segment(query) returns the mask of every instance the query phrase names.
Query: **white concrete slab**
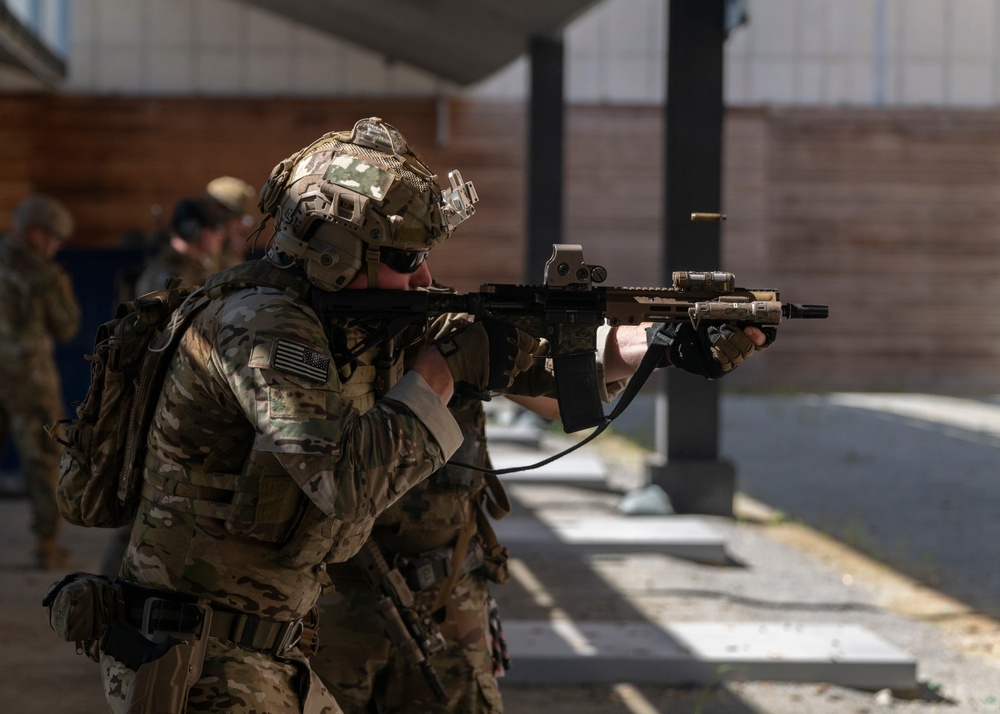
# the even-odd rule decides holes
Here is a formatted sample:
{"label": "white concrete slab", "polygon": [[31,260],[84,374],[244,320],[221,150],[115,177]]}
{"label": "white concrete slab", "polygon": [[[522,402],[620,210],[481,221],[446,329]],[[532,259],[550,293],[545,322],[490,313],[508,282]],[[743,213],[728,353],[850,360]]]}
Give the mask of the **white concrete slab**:
{"label": "white concrete slab", "polygon": [[816,398],[836,405],[881,412],[909,418],[940,426],[950,427],[995,437],[1000,436],[1000,405],[953,397],[925,394],[834,393],[823,397]]}
{"label": "white concrete slab", "polygon": [[486,427],[487,442],[492,446],[499,444],[514,444],[526,446],[536,449],[540,447],[542,431],[537,427],[532,425],[520,424],[501,425],[487,422]]}
{"label": "white concrete slab", "polygon": [[[595,455],[583,451],[569,453],[550,463],[533,470],[517,471],[501,476],[502,481],[510,483],[530,483],[567,485],[603,489],[607,487],[608,468],[601,458]],[[490,448],[490,457],[495,469],[518,468],[531,465],[547,458],[555,453],[512,448]]]}
{"label": "white concrete slab", "polygon": [[579,516],[560,518],[512,515],[493,524],[499,539],[517,558],[532,554],[573,553],[644,553],[653,552],[713,564],[724,564],[728,562],[723,535],[702,517],[686,515],[650,516]]}
{"label": "white concrete slab", "polygon": [[658,625],[646,622],[624,622],[504,621],[504,629],[513,666],[504,679],[510,683],[555,684],[626,682],[659,684],[669,686],[706,684],[724,679],[824,682],[866,690],[891,689],[902,693],[916,690],[916,659],[861,626],[840,624],[765,622],[695,622]]}

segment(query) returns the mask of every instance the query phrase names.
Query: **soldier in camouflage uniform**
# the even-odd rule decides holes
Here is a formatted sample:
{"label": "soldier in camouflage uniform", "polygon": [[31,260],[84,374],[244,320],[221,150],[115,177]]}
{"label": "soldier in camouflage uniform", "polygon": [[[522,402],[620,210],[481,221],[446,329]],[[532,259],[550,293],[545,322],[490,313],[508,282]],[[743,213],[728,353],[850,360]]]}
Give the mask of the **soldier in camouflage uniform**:
{"label": "soldier in camouflage uniform", "polygon": [[[447,406],[458,383],[478,392],[508,389],[520,375],[541,394],[551,385],[539,342],[516,328],[489,321],[444,321],[389,336],[384,325],[363,314],[320,320],[313,303],[326,291],[366,288],[412,290],[430,286],[426,255],[474,212],[475,191],[459,179],[442,192],[429,169],[393,127],[375,118],[360,120],[350,132],[329,133],[276,166],[260,195],[261,212],[276,219],[273,241],[266,259],[248,261],[215,275],[180,310],[196,310],[170,362],[147,440],[142,496],[120,574],[124,606],[106,630],[101,660],[106,696],[113,713],[157,701],[158,711],[181,712],[338,712],[341,708],[311,670],[299,636],[308,627],[329,565],[346,561],[363,546],[378,516],[444,464],[463,442],[463,432]],[[634,369],[646,348],[645,336],[628,327],[608,337],[609,373]]]}
{"label": "soldier in camouflage uniform", "polygon": [[13,232],[0,238],[0,380],[4,385],[4,399],[0,403],[1,421],[6,422],[19,458],[32,510],[32,529],[37,539],[37,565],[43,568],[58,568],[64,566],[66,551],[57,542],[60,519],[55,500],[55,488],[59,470],[60,451],[57,444],[45,434],[43,427],[64,417],[64,410],[59,376],[54,359],[54,342],[71,340],[79,328],[81,313],[68,274],[51,259],[73,231],[73,221],[70,213],[58,200],[42,195],[33,195],[21,202],[13,212]]}
{"label": "soldier in camouflage uniform", "polygon": [[[351,561],[327,567],[335,591],[320,600],[320,645],[311,660],[313,669],[334,695],[345,714],[378,712],[502,712],[495,674],[503,668],[498,628],[490,626],[495,605],[489,591],[489,582],[505,582],[507,553],[497,542],[483,512],[489,507],[497,518],[507,514],[507,500],[495,478],[488,487],[481,472],[449,464],[413,488],[377,519],[371,536],[389,561],[413,578],[413,563],[432,563],[433,577],[417,592],[416,603],[430,612],[444,607],[439,628],[447,647],[430,658],[447,699],[441,703],[418,668],[411,666],[386,634],[384,620],[370,585]],[[448,405],[462,429],[465,440],[453,459],[462,463],[491,466],[486,449],[484,412],[480,399],[456,395]],[[459,574],[453,580],[447,577],[444,563],[453,561],[456,544],[470,538]]]}
{"label": "soldier in camouflage uniform", "polygon": [[[421,331],[369,348],[358,344],[380,326],[353,320],[323,326],[310,304],[310,292],[361,287],[416,289],[431,283],[424,257],[472,212],[470,192],[443,196],[430,171],[394,129],[375,119],[360,121],[351,132],[330,133],[277,166],[261,195],[261,209],[277,219],[268,258],[246,262],[211,277],[205,284],[208,298],[181,337],[168,371],[149,434],[143,494],[121,570],[125,609],[121,620],[112,623],[101,660],[107,700],[118,713],[179,671],[188,673],[183,710],[205,712],[338,712],[337,704],[312,674],[297,640],[319,594],[324,565],[351,557],[368,535],[375,518],[407,490],[441,467],[462,441],[462,432],[446,407],[457,379],[481,387],[506,385],[520,369],[533,366],[538,342],[510,327],[492,346],[484,329],[466,330],[457,340],[459,357],[446,357],[433,345],[420,345]],[[197,643],[204,655],[177,644],[164,653],[161,642],[169,635]],[[502,368],[496,385],[488,380],[487,356]],[[403,370],[402,347],[412,347],[413,360]]]}
{"label": "soldier in camouflage uniform", "polygon": [[180,200],[175,206],[170,225],[170,234],[168,240],[143,268],[136,280],[134,290],[135,297],[163,288],[166,280],[173,276],[180,277],[182,285],[198,286],[203,284],[206,277],[221,268],[222,255],[227,238],[226,225],[231,213],[215,200],[207,196]]}
{"label": "soldier in camouflage uniform", "polygon": [[252,234],[259,219],[254,217],[257,213],[257,193],[253,187],[240,179],[229,176],[221,176],[210,181],[206,188],[206,194],[220,205],[228,213],[224,227],[225,241],[220,260],[222,268],[238,264],[249,258],[254,247],[248,244],[248,238]]}
{"label": "soldier in camouflage uniform", "polygon": [[[440,702],[420,670],[410,665],[389,639],[373,590],[353,561],[328,566],[333,593],[320,599],[319,645],[311,660],[314,671],[332,692],[345,714],[400,711],[425,712],[502,712],[502,706],[496,678],[506,665],[496,604],[489,591],[489,584],[507,581],[507,550],[497,542],[486,515],[501,518],[509,513],[509,502],[498,478],[450,463],[410,490],[376,520],[371,537],[390,563],[403,564],[403,571],[412,579],[417,561],[436,576],[416,593],[417,606],[436,612],[446,649],[433,655],[433,665],[447,698]],[[448,406],[462,430],[463,442],[451,461],[492,468],[487,449],[485,412],[480,398],[456,393]],[[467,543],[456,559],[464,561],[453,579],[446,575],[458,543]],[[603,396],[609,397],[625,383],[620,381]],[[557,414],[554,398],[539,397],[547,402]],[[448,289],[435,283],[436,290]]]}

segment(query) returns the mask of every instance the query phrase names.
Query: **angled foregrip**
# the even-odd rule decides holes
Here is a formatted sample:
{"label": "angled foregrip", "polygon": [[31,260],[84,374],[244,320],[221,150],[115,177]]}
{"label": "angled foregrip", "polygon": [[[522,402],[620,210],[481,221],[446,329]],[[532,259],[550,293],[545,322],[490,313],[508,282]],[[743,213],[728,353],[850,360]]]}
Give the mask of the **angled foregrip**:
{"label": "angled foregrip", "polygon": [[596,352],[590,351],[553,356],[553,365],[560,416],[565,432],[570,433],[602,424],[605,420],[604,410],[600,397],[596,365]]}

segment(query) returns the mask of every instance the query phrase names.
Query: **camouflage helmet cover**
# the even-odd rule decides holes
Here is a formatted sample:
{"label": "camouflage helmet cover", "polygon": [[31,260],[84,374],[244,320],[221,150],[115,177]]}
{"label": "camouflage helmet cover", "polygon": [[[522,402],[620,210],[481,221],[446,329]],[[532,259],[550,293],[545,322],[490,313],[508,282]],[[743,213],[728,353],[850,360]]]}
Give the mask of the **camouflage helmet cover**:
{"label": "camouflage helmet cover", "polygon": [[259,207],[264,214],[276,217],[275,248],[304,262],[308,277],[322,289],[336,290],[346,285],[368,261],[370,267],[377,263],[379,246],[414,251],[427,251],[445,240],[457,225],[474,213],[474,204],[478,199],[471,183],[463,183],[457,171],[450,175],[451,187],[442,192],[427,164],[410,149],[400,132],[377,117],[359,120],[351,132],[330,132],[276,166],[261,193]]}
{"label": "camouflage helmet cover", "polygon": [[33,194],[24,199],[15,207],[12,217],[13,228],[16,234],[23,235],[30,227],[38,227],[50,234],[64,240],[72,234],[74,229],[74,223],[72,215],[65,205],[50,196],[39,194]]}
{"label": "camouflage helmet cover", "polygon": [[231,176],[219,176],[208,183],[206,187],[206,193],[221,204],[233,214],[243,215],[252,214],[256,207],[256,199],[257,193],[254,188],[242,180]]}

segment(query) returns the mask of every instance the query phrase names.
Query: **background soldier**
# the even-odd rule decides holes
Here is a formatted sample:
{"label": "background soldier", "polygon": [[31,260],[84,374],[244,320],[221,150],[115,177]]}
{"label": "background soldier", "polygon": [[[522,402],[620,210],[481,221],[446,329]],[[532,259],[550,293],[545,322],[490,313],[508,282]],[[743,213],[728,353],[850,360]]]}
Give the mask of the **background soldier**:
{"label": "background soldier", "polygon": [[172,276],[180,277],[182,285],[200,286],[207,276],[219,270],[221,266],[221,256],[226,243],[226,225],[231,213],[215,200],[207,196],[180,200],[175,207],[171,220],[169,237],[166,242],[146,264],[136,280],[133,297],[163,289],[166,280]]}
{"label": "background soldier", "polygon": [[[490,509],[496,518],[507,514],[507,497],[495,476],[488,483],[481,472],[448,463],[426,481],[415,486],[377,519],[372,536],[388,562],[398,566],[415,592],[417,606],[435,614],[445,646],[430,659],[446,697],[440,701],[420,669],[411,664],[389,636],[372,587],[353,561],[327,566],[335,591],[320,600],[320,644],[312,660],[313,668],[334,695],[345,714],[379,712],[502,712],[496,676],[505,666],[498,615],[488,584],[507,580],[507,551],[496,540],[486,517]],[[465,438],[453,461],[490,468],[485,431],[486,416],[479,398],[456,395],[449,404]],[[453,578],[448,575],[456,560],[461,562]]]}
{"label": "background soldier", "polygon": [[[376,592],[353,560],[327,566],[334,592],[320,600],[319,645],[310,663],[346,714],[391,711],[434,712],[503,711],[496,679],[506,665],[498,609],[489,591],[489,584],[507,581],[507,550],[497,541],[487,517],[502,518],[509,512],[508,498],[498,478],[450,462],[413,488],[377,519],[371,535],[388,562],[398,566],[414,585],[417,606],[435,615],[445,648],[433,655],[432,664],[446,697],[440,701],[420,669],[413,666],[386,633],[386,621],[377,606]],[[487,448],[485,410],[479,397],[456,394],[447,405],[462,430],[463,442],[451,461],[492,469]],[[549,397],[507,397],[549,418],[558,417],[556,401]],[[455,561],[463,561],[453,577],[448,576]],[[417,577],[417,570],[434,575]],[[435,282],[435,290],[448,289]]]}
{"label": "background soldier", "polygon": [[[127,302],[147,293],[163,289],[168,278],[178,276],[184,286],[202,286],[207,277],[223,267],[225,250],[230,237],[230,223],[234,217],[234,211],[219,198],[207,192],[205,196],[180,200],[175,207],[166,241],[142,268],[134,279],[134,285],[127,279],[119,278],[117,302]],[[109,577],[117,575],[131,529],[127,525],[112,533],[102,557],[101,573]],[[217,194],[227,199],[235,199],[234,193],[242,195],[250,187],[241,182],[242,186],[226,181],[214,185]]]}
{"label": "background soldier", "polygon": [[[246,240],[254,224],[251,212],[256,212],[256,193],[250,185],[235,177],[221,176],[208,183],[204,196],[180,201],[175,209],[167,242],[136,276],[134,287],[120,284],[118,302],[130,301],[142,294],[161,289],[167,278],[173,275],[180,277],[183,285],[200,286],[212,272],[243,262],[249,252]],[[109,577],[117,576],[123,554],[132,528],[126,525],[113,533],[102,556],[101,573]]]}
{"label": "background soldier", "polygon": [[229,267],[244,261],[252,254],[253,246],[247,244],[248,238],[253,232],[259,220],[259,213],[257,209],[257,191],[243,180],[229,176],[220,176],[209,182],[206,188],[206,194],[220,204],[228,213],[224,228],[226,234],[221,259],[222,267]]}
{"label": "background soldier", "polygon": [[60,379],[54,359],[54,342],[71,340],[79,328],[81,314],[68,274],[52,260],[73,231],[73,218],[64,205],[49,196],[31,195],[13,210],[13,232],[0,238],[0,380],[4,385],[4,396],[0,406],[19,459],[32,509],[32,529],[37,539],[36,563],[40,568],[53,569],[64,567],[67,553],[57,542],[60,519],[55,500],[55,488],[59,472],[60,446],[45,434],[43,427],[64,418]]}

